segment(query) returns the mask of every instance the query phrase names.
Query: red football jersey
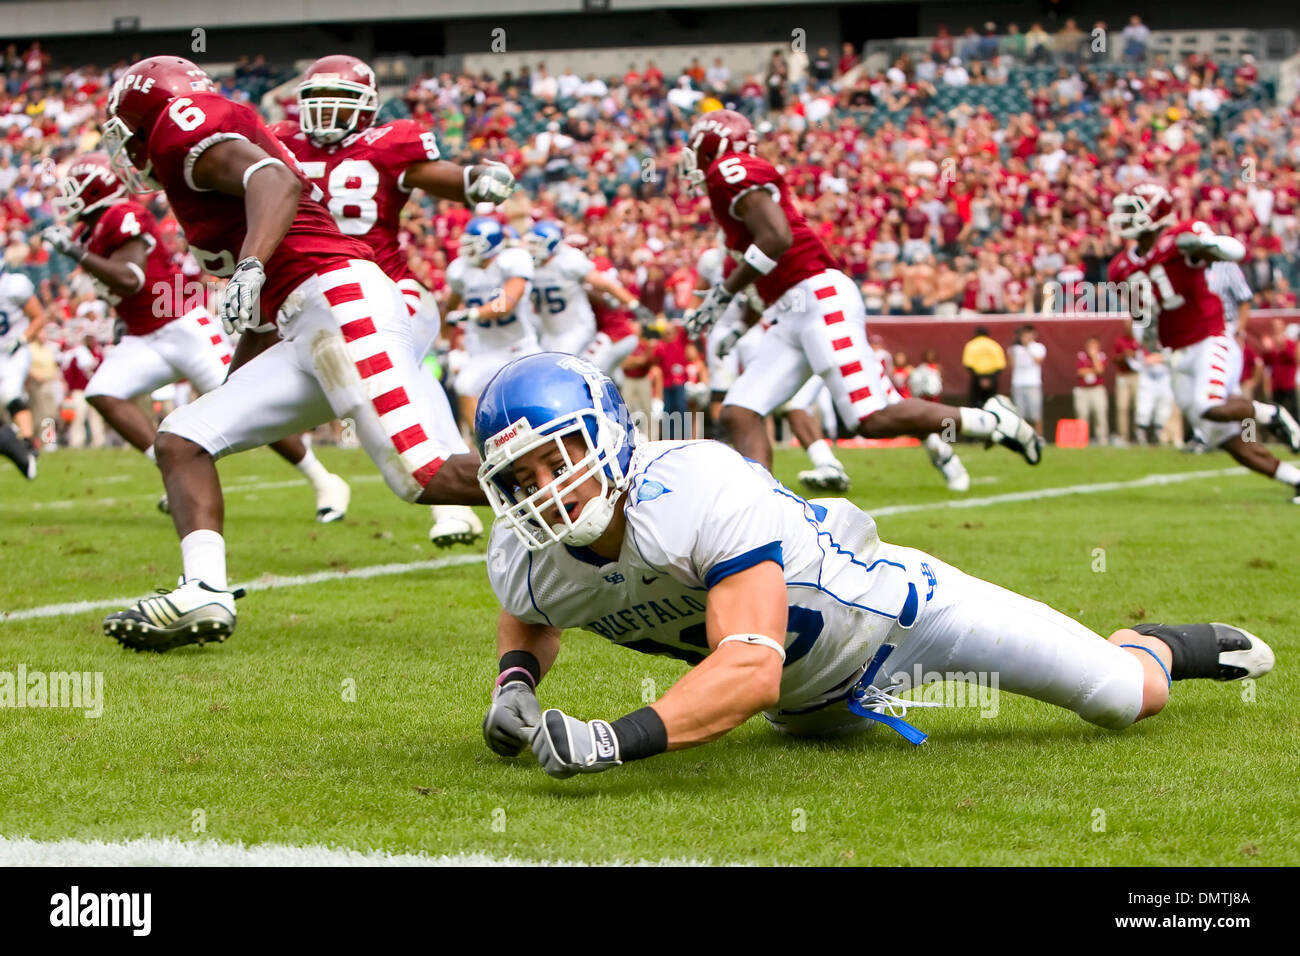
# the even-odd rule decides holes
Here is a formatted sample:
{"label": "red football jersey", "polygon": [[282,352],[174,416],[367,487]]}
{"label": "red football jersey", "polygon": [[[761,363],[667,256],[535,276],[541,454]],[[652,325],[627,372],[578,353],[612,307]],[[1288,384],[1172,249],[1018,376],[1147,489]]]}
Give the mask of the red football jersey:
{"label": "red football jersey", "polygon": [[343,235],[319,198],[320,193],[298,168],[293,155],[272,135],[254,108],[227,100],[218,93],[197,92],[174,99],[158,120],[148,142],[147,155],[193,252],[204,271],[217,276],[230,276],[234,271],[247,230],[244,198],[194,187],[190,181],[191,169],[206,148],[226,140],[241,139],[249,141],[296,171],[304,185],[294,221],[265,266],[266,280],[260,296],[263,321],[273,321],[285,297],[310,276],[353,259],[371,260],[372,252],[362,241]]}
{"label": "red football jersey", "polygon": [[[1183,233],[1208,229],[1206,225],[1188,220],[1163,231],[1145,256],[1138,256],[1134,246],[1122,251],[1111,261],[1108,272],[1110,282],[1127,281],[1130,285],[1130,302],[1145,300],[1151,302],[1158,320],[1158,336],[1162,345],[1172,348],[1182,348],[1213,336],[1226,334],[1222,301],[1209,288],[1206,277],[1208,260],[1191,260],[1176,248],[1176,237]],[[1132,289],[1141,285],[1146,286],[1146,292],[1139,296]]]}
{"label": "red football jersey", "polygon": [[174,263],[154,217],[145,207],[130,199],[113,205],[103,212],[85,238],[88,251],[106,259],[129,240],[143,239],[148,247],[143,286],[134,294],[120,298],[96,282],[99,295],[113,307],[131,335],[144,335],[157,330],[185,313],[183,278],[176,280],[180,270]]}
{"label": "red football jersey", "polygon": [[[601,293],[589,292],[589,299],[593,307],[598,332],[606,334],[611,341],[618,341],[638,334],[638,326],[630,311],[611,305]],[[594,267],[616,281],[620,281],[617,270],[606,256],[596,256],[592,259]]]}
{"label": "red football jersey", "polygon": [[741,220],[734,215],[735,202],[743,195],[756,188],[765,188],[779,204],[789,223],[792,235],[792,243],[769,274],[759,276],[754,285],[767,304],[775,303],[786,291],[801,281],[829,269],[840,269],[839,265],[798,209],[783,178],[768,161],[742,153],[730,153],[717,158],[706,172],[706,185],[714,217],[724,233],[727,248],[742,254],[753,241],[753,236]]}
{"label": "red football jersey", "polygon": [[398,239],[401,212],[411,193],[403,183],[408,166],[441,158],[434,134],[413,120],[399,120],[353,133],[338,144],[318,146],[293,123],[286,121],[272,126],[272,132],[296,155],[307,177],[323,191],[326,205],[343,234],[358,237],[370,246],[375,260],[394,281],[413,277]]}

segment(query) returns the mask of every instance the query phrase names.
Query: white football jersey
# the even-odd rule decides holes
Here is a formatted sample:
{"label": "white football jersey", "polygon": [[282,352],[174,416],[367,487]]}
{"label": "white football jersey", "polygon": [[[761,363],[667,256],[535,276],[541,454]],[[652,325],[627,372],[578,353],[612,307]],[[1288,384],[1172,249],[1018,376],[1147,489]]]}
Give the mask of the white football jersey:
{"label": "white football jersey", "polygon": [[[535,268],[530,254],[522,248],[510,247],[499,252],[482,267],[471,266],[464,258],[455,259],[448,267],[446,276],[449,287],[458,294],[464,308],[485,306],[500,295],[508,278],[524,277],[531,287]],[[501,316],[485,313],[475,322],[466,322],[466,349],[472,354],[484,352],[503,352],[519,346],[536,344],[536,333],[530,321],[527,306],[529,291],[528,287],[512,314]]]}
{"label": "white football jersey", "polygon": [[14,340],[23,335],[30,323],[23,306],[35,295],[35,288],[31,280],[24,275],[0,270],[0,343],[11,345]]}
{"label": "white football jersey", "polygon": [[619,561],[608,561],[586,548],[555,546],[531,554],[503,522],[493,528],[488,561],[490,584],[505,609],[521,620],[562,628],[579,627],[623,646],[697,663],[709,653],[705,614],[708,589],[730,575],[771,559],[784,567],[789,615],[779,712],[798,712],[841,697],[859,679],[876,650],[897,627],[910,627],[932,592],[934,573],[917,553],[880,543],[873,519],[843,498],[806,501],[729,447],[714,441],[648,442],[634,452],[631,483],[625,506],[627,530]]}
{"label": "white football jersey", "polygon": [[547,350],[581,339],[584,344],[596,335],[595,317],[583,281],[595,268],[590,259],[579,250],[561,243],[551,258],[535,269],[528,308],[540,337],[542,348]]}

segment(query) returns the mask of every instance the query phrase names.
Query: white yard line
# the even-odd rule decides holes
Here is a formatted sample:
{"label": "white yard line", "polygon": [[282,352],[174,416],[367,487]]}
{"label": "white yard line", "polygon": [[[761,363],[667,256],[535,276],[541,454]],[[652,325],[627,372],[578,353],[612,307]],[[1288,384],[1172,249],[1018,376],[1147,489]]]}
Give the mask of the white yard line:
{"label": "white yard line", "polygon": [[[1014,503],[1077,495],[1088,495],[1137,488],[1153,487],[1197,480],[1245,475],[1247,470],[1240,467],[1176,473],[1153,473],[1138,479],[1035,489],[997,495],[866,509],[875,518],[933,510],[973,508],[1005,503]],[[251,591],[302,586],[332,581],[387,576],[485,562],[485,554],[472,554],[401,564],[390,564],[288,577],[271,575],[240,585]],[[111,608],[121,608],[138,601],[138,596],[64,603],[0,613],[0,622],[64,616]]]}
{"label": "white yard line", "polygon": [[1247,469],[1239,467],[1221,469],[1175,473],[1153,473],[1139,479],[1036,489],[983,497],[957,498],[946,501],[899,505],[865,509],[874,517],[879,517],[923,511],[945,509],[972,508],[996,504],[1031,501],[1075,495],[1087,495],[1128,489],[1158,486],[1211,478],[1229,477],[1247,474]]}
{"label": "white yard line", "polygon": [[[238,585],[250,591],[297,587],[339,580],[361,579],[402,574],[485,562],[486,555],[479,553],[453,556],[417,562],[379,565],[346,570],[326,571],[303,575],[283,577],[269,574],[255,580]],[[65,616],[110,608],[121,609],[135,602],[140,595],[88,601],[71,602],[0,613],[0,623],[37,618]]]}
{"label": "white yard line", "polygon": [[[28,511],[49,509],[56,510],[66,510],[85,506],[108,507],[135,501],[156,501],[163,489],[160,482],[153,492],[95,499],[71,498],[54,501],[25,501],[20,498],[0,501],[0,510]],[[301,477],[296,479],[247,483],[249,479],[235,479],[223,485],[223,491],[227,497],[254,492],[294,487],[311,488],[306,479]],[[383,480],[380,474],[364,474],[346,478],[350,484],[374,482]]]}
{"label": "white yard line", "polygon": [[[0,836],[0,866],[345,866],[390,867],[413,866],[584,866],[589,864],[575,861],[535,861],[478,853],[433,856],[407,853],[365,852],[338,847],[265,844],[245,846],[241,843],[222,843],[210,840],[183,841],[172,838],[147,838],[116,842],[66,840],[38,841],[22,838],[11,839]],[[643,860],[630,863],[611,861],[610,865],[658,866],[713,866],[708,860],[666,859],[655,861]]]}

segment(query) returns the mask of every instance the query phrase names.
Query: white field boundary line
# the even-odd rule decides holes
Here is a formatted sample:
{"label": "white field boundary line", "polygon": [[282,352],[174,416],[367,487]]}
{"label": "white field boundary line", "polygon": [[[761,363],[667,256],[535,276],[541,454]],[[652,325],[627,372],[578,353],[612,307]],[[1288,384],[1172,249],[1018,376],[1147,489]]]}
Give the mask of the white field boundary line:
{"label": "white field boundary line", "polygon": [[1153,473],[1138,479],[1035,489],[982,497],[955,499],[946,501],[899,505],[864,509],[875,518],[928,510],[974,508],[997,504],[1031,501],[1076,495],[1095,494],[1129,489],[1161,486],[1197,480],[1245,475],[1249,470],[1239,467],[1176,473]]}
{"label": "white field boundary line", "polygon": [[423,867],[510,866],[515,867],[608,865],[625,866],[712,866],[712,861],[687,859],[641,860],[589,864],[579,861],[537,861],[480,853],[431,856],[411,853],[365,852],[340,847],[226,843],[211,840],[183,841],[172,838],[145,838],[114,842],[72,840],[44,841],[0,836],[0,866],[108,866],[238,866]]}
{"label": "white field boundary line", "polygon": [[[874,518],[932,510],[968,508],[1069,496],[1094,494],[1134,488],[1153,487],[1209,478],[1231,477],[1247,474],[1245,467],[1175,473],[1156,473],[1132,480],[1036,489],[991,496],[866,509]],[[239,585],[250,591],[302,586],[339,580],[371,578],[485,562],[486,554],[475,554],[408,563],[373,566],[341,571],[329,571],[290,577],[266,575],[255,581]],[[135,603],[137,596],[64,603],[0,613],[0,623],[38,618],[65,616],[110,608],[119,608]]]}
{"label": "white field boundary line", "polygon": [[[28,511],[49,509],[64,510],[82,507],[88,505],[98,507],[110,507],[129,502],[142,500],[155,501],[161,493],[161,482],[157,490],[151,493],[126,495],[96,499],[71,498],[55,501],[26,502],[21,500],[0,501],[0,510],[11,510]],[[307,478],[265,482],[241,483],[237,480],[229,483],[223,483],[223,494],[227,497],[254,492],[295,487],[310,487]],[[351,484],[382,481],[382,476],[378,474],[363,474],[345,479]]]}
{"label": "white field boundary line", "polygon": [[[268,574],[256,580],[237,585],[251,591],[298,587],[340,580],[353,580],[395,575],[482,563],[486,562],[486,554],[480,553],[440,558],[417,562],[388,564],[345,570],[324,571],[304,575],[284,577]],[[65,616],[110,608],[121,609],[139,600],[138,596],[65,603],[0,613],[0,623],[40,618]]]}

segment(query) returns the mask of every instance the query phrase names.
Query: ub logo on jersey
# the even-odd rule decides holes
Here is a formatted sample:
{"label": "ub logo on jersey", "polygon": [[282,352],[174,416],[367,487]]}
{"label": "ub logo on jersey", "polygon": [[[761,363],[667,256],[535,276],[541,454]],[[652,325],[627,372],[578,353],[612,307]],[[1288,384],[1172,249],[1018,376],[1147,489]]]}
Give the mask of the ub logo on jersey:
{"label": "ub logo on jersey", "polygon": [[644,480],[638,485],[636,497],[638,502],[651,501],[656,499],[669,491],[665,486],[658,482],[650,480]]}

